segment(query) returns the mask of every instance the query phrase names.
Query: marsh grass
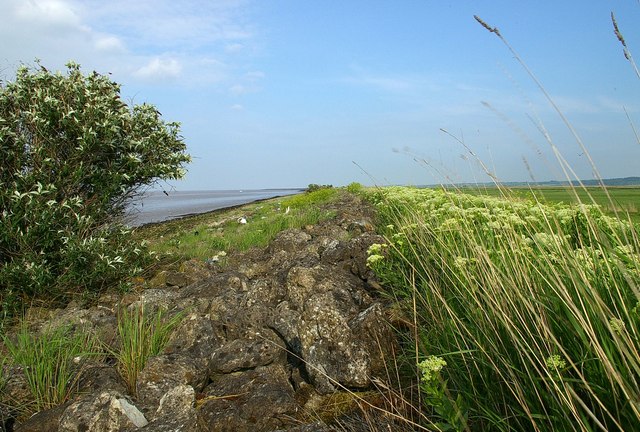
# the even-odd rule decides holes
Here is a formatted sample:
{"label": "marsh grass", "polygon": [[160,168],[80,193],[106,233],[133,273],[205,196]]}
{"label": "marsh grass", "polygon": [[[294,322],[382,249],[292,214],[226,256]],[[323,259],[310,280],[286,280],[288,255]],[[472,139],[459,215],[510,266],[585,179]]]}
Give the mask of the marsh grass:
{"label": "marsh grass", "polygon": [[[72,332],[70,328],[62,327],[45,329],[40,334],[33,334],[24,324],[15,336],[15,341],[3,336],[3,341],[8,353],[7,363],[22,367],[30,392],[33,398],[33,406],[18,407],[28,414],[51,408],[67,401],[76,391],[76,385],[87,359],[100,354],[99,344],[93,336],[87,333],[79,332]],[[8,399],[7,403],[11,404],[11,395],[7,395]]]}
{"label": "marsh grass", "polygon": [[[389,246],[371,248],[369,263],[390,290],[390,296],[404,306],[408,319],[417,325],[407,344],[407,358],[413,353],[415,365],[433,356],[447,363],[439,372],[446,387],[450,406],[464,406],[470,430],[633,430],[640,420],[640,388],[637,380],[640,370],[640,291],[640,246],[637,227],[603,213],[597,206],[583,205],[572,206],[409,188],[385,188],[370,195],[377,204]],[[423,395],[424,409],[456,430],[464,430],[465,423],[454,424],[437,409],[445,403]]]}
{"label": "marsh grass", "polygon": [[146,313],[143,305],[128,309],[121,309],[118,316],[118,333],[120,345],[120,349],[114,353],[117,361],[117,368],[125,382],[129,391],[133,396],[137,396],[137,388],[136,384],[138,376],[146,364],[149,358],[159,354],[168,342],[173,331],[182,320],[184,312],[178,313],[169,319],[165,319],[165,312],[159,308],[154,314]]}

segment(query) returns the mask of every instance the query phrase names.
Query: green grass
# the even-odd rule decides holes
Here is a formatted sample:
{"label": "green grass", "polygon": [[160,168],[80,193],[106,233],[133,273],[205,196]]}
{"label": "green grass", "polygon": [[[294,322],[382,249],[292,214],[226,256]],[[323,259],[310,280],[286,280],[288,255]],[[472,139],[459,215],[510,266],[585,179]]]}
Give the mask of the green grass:
{"label": "green grass", "polygon": [[121,310],[118,317],[118,333],[120,344],[120,350],[115,353],[118,369],[126,384],[129,391],[133,396],[137,396],[137,377],[146,364],[149,358],[159,354],[166,345],[172,332],[181,321],[185,313],[180,313],[167,320],[164,316],[164,311],[159,309],[155,314],[146,314],[143,305],[130,310],[126,309]]}
{"label": "green grass", "polygon": [[[568,187],[536,187],[530,188],[520,187],[506,189],[507,195],[526,199],[530,199],[550,203],[579,203],[600,205],[606,212],[613,216],[617,215],[621,218],[626,219],[627,215],[636,223],[640,223],[640,187],[607,187],[606,190],[599,187],[576,188],[572,189]],[[499,197],[504,195],[505,190],[495,187],[489,188],[464,188],[460,191],[465,193],[486,195]]]}
{"label": "green grass", "polygon": [[548,204],[427,189],[387,188],[368,193],[376,204],[388,246],[372,246],[368,262],[388,290],[388,294],[406,314],[405,323],[415,323],[406,335],[404,358],[420,384],[423,408],[439,425],[456,430],[492,430],[511,431],[534,430],[634,430],[640,420],[640,256],[639,228],[605,214],[597,207]]}
{"label": "green grass", "polygon": [[[68,400],[74,393],[76,389],[76,383],[86,359],[98,353],[98,344],[92,336],[81,332],[73,333],[67,328],[46,329],[40,334],[31,333],[24,324],[15,337],[15,341],[4,336],[3,341],[9,355],[7,360],[12,364],[22,366],[33,400],[33,406],[18,407],[28,414],[51,408]],[[12,406],[12,401],[8,399],[7,403]]]}
{"label": "green grass", "polygon": [[[320,206],[336,198],[339,190],[331,188],[252,204],[223,212],[212,213],[140,228],[136,233],[139,238],[147,240],[152,251],[166,260],[180,261],[191,259],[207,260],[223,252],[242,251],[255,247],[265,247],[280,232],[286,229],[304,227],[334,216],[334,212],[322,210]],[[242,217],[248,222],[244,225],[238,222]]]}

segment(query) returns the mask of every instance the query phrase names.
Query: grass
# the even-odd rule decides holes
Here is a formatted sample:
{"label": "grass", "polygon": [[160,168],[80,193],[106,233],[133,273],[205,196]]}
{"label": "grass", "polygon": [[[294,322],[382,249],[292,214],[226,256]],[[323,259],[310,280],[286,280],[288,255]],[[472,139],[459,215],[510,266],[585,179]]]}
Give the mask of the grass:
{"label": "grass", "polygon": [[[222,213],[218,212],[200,215],[188,218],[140,228],[136,234],[139,238],[147,240],[150,249],[163,259],[169,261],[181,261],[191,259],[207,260],[232,251],[242,251],[255,247],[265,247],[280,232],[286,229],[304,227],[335,216],[334,212],[321,210],[320,206],[336,198],[339,190],[330,188],[284,198],[279,198],[252,204]],[[247,223],[239,223],[242,218]]]}
{"label": "grass", "polygon": [[6,337],[2,338],[8,353],[8,360],[11,364],[22,366],[29,389],[33,398],[33,406],[21,407],[26,413],[32,413],[54,407],[68,400],[74,393],[76,383],[86,359],[99,353],[98,344],[92,336],[81,332],[73,333],[67,328],[63,327],[45,330],[40,334],[31,333],[24,324],[17,334],[14,341]]}
{"label": "grass", "polygon": [[183,318],[184,312],[175,315],[170,319],[166,321],[163,311],[159,309],[155,314],[146,314],[143,305],[130,309],[121,309],[118,318],[118,334],[120,342],[120,350],[115,353],[117,361],[117,367],[126,384],[131,395],[137,396],[137,380],[139,373],[145,366],[149,358],[159,354],[166,345],[173,331]]}
{"label": "grass", "polygon": [[446,430],[633,430],[640,420],[640,386],[637,379],[640,372],[640,247],[638,227],[611,217],[594,206],[570,206],[432,190],[405,188],[386,188],[369,194],[377,205],[388,245],[371,247],[368,262],[388,288],[388,293],[403,309],[412,328],[407,334],[405,357],[420,384],[423,409]]}
{"label": "grass", "polygon": [[[576,188],[572,189],[568,187],[534,187],[530,188],[518,187],[506,189],[509,196],[526,199],[536,200],[547,203],[561,203],[570,204],[589,203],[600,205],[605,212],[612,216],[618,216],[624,219],[629,219],[636,223],[640,223],[640,187],[609,187],[605,190],[599,187]],[[463,188],[462,192],[476,195],[499,196],[504,196],[505,188],[491,187],[493,188]]]}

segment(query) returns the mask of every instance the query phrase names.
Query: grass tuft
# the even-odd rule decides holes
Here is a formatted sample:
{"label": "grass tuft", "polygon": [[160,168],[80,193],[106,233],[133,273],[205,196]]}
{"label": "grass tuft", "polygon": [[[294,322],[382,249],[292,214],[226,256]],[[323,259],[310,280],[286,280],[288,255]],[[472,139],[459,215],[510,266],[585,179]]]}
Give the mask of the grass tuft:
{"label": "grass tuft", "polygon": [[166,321],[164,311],[160,309],[154,314],[145,313],[143,305],[129,309],[121,309],[118,318],[118,334],[121,346],[120,351],[116,353],[117,367],[127,386],[128,390],[133,396],[137,396],[137,388],[136,384],[139,372],[144,368],[149,358],[159,354],[168,342],[173,331],[182,320],[184,312],[178,313]]}
{"label": "grass tuft", "polygon": [[84,363],[88,357],[97,354],[98,344],[93,336],[80,332],[73,333],[69,328],[63,327],[48,329],[37,335],[30,332],[24,324],[13,341],[7,337],[2,338],[9,355],[9,360],[13,365],[22,366],[34,402],[32,407],[26,407],[27,411],[31,413],[54,407],[68,400],[76,390],[76,385]]}

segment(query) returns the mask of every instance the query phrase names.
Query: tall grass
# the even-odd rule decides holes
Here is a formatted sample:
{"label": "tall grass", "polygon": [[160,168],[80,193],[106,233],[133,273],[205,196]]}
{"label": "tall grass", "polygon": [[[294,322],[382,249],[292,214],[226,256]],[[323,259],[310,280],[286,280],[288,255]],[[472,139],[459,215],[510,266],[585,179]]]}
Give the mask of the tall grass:
{"label": "tall grass", "polygon": [[[372,246],[368,262],[410,316],[407,321],[416,323],[409,346],[414,365],[420,365],[421,387],[426,390],[433,376],[425,366],[426,360],[438,365],[437,376],[441,383],[428,395],[423,390],[423,402],[430,413],[457,430],[634,430],[640,422],[640,340],[640,245],[637,227],[603,214],[598,207],[582,205],[572,207],[410,188],[387,188],[370,194],[379,208],[389,246]],[[442,407],[449,407],[444,416]]]}
{"label": "tall grass", "polygon": [[168,342],[172,332],[181,321],[185,313],[180,313],[167,320],[164,311],[160,309],[154,314],[145,313],[143,305],[129,309],[121,309],[118,318],[118,334],[120,342],[120,350],[115,353],[117,361],[117,367],[126,384],[130,394],[137,396],[137,388],[136,384],[138,376],[146,364],[149,358],[159,354]]}
{"label": "tall grass", "polygon": [[9,355],[9,362],[22,367],[31,394],[33,398],[33,406],[21,407],[27,412],[31,413],[51,408],[64,402],[70,398],[76,390],[76,385],[86,359],[90,356],[98,353],[98,345],[94,337],[88,334],[80,332],[72,333],[69,328],[62,327],[51,329],[47,329],[40,334],[31,333],[24,325],[15,336],[15,341],[6,337],[2,338]]}

